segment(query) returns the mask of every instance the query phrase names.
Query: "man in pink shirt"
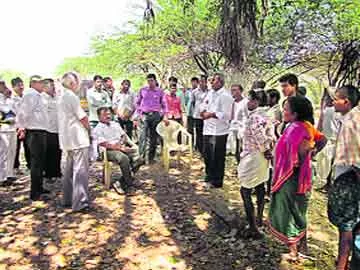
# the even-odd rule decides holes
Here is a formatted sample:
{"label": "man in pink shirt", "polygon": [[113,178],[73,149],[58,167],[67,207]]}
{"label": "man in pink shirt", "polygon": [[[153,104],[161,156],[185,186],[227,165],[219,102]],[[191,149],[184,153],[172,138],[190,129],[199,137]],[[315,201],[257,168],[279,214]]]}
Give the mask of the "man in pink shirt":
{"label": "man in pink shirt", "polygon": [[[177,92],[177,85],[173,83],[173,84],[170,85],[170,93],[166,95],[165,96],[166,105],[168,110],[167,114],[166,115],[169,120],[173,120],[181,124],[182,124],[182,108],[181,110],[182,105],[181,98],[176,94]],[[177,140],[180,145],[181,142],[181,136],[179,133]]]}
{"label": "man in pink shirt", "polygon": [[166,125],[168,124],[167,113],[167,109],[164,91],[156,86],[156,78],[155,74],[149,74],[147,77],[148,86],[141,89],[140,90],[136,100],[137,113],[139,117],[140,134],[139,143],[139,151],[141,156],[145,159],[146,157],[146,146],[149,141],[149,152],[148,157],[149,163],[153,163],[154,161],[157,145],[157,140],[158,136],[156,132],[156,127],[163,119]]}
{"label": "man in pink shirt", "polygon": [[182,114],[181,103],[181,99],[180,97],[176,95],[177,89],[177,88],[176,84],[171,84],[170,87],[170,93],[166,95],[165,96],[166,105],[168,110],[166,115],[169,120],[174,120],[179,123],[182,124]]}

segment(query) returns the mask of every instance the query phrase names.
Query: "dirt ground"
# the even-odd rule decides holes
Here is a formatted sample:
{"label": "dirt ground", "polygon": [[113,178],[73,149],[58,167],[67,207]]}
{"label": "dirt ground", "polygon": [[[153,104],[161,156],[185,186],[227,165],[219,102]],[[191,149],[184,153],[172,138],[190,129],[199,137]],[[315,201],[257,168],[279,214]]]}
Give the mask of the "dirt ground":
{"label": "dirt ground", "polygon": [[29,197],[29,176],[25,175],[17,180],[12,185],[0,187],[0,269],[93,269],[158,270],[162,269],[177,270],[216,270],[238,269],[242,270],[313,269],[329,270],[334,268],[335,255],[337,251],[337,236],[335,228],[329,224],[326,211],[326,196],[316,191],[312,194],[311,208],[309,212],[309,244],[311,260],[306,260],[291,265],[281,261],[281,254],[286,252],[286,248],[271,237],[265,228],[265,238],[261,240],[244,240],[241,233],[246,224],[240,196],[233,157],[228,157],[226,173],[225,186],[223,190],[207,190],[203,182],[203,163],[197,156],[190,163],[187,156],[183,156],[181,163],[173,162],[169,174],[165,173],[160,163],[142,167],[135,177],[141,186],[135,196],[121,196],[110,190],[105,190],[102,182],[102,163],[94,163],[91,168],[90,190],[94,209],[88,214],[72,213],[70,209],[61,208],[61,183],[56,183],[47,187],[53,191],[49,202],[30,202]]}

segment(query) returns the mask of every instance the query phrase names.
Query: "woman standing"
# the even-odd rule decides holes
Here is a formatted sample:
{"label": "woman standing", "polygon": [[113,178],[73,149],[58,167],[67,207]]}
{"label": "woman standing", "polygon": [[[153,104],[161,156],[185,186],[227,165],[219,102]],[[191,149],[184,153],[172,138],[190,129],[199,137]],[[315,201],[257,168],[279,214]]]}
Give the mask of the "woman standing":
{"label": "woman standing", "polygon": [[311,179],[312,175],[311,166],[311,158],[325,146],[326,142],[325,136],[314,128],[311,119],[313,119],[313,109],[311,104],[306,98],[298,96],[290,97],[285,103],[283,113],[284,121],[290,123],[278,141],[275,151],[274,174],[272,186],[272,195],[270,207],[269,220],[270,230],[272,234],[284,243],[288,245],[290,253],[283,256],[287,259],[293,261],[298,259],[298,245],[300,241],[304,248],[306,247],[307,212],[309,197],[311,189]]}

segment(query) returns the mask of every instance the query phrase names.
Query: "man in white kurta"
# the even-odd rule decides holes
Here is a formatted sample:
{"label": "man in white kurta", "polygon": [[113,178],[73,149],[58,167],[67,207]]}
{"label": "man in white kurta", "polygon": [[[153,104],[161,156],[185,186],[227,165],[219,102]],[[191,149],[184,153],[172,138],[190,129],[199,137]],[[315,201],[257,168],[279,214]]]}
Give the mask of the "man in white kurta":
{"label": "man in white kurta", "polygon": [[230,124],[230,132],[228,140],[228,145],[231,152],[235,151],[234,152],[238,163],[240,159],[240,154],[241,140],[243,136],[245,128],[245,123],[247,119],[248,115],[248,111],[247,104],[248,100],[243,94],[244,90],[242,86],[238,84],[234,84],[231,88],[231,92],[234,100],[232,107],[232,118]]}
{"label": "man in white kurta", "polygon": [[89,148],[90,144],[89,133],[90,128],[87,115],[81,107],[79,97],[75,94],[79,87],[79,80],[76,74],[70,72],[65,74],[62,79],[62,83],[64,90],[59,98],[58,107],[59,140],[61,149],[66,155],[66,161],[63,179],[64,207],[72,207],[73,211],[85,211],[89,209],[89,193],[88,189],[89,171]]}
{"label": "man in white kurta", "polygon": [[323,150],[317,155],[317,172],[321,180],[326,180],[326,184],[324,187],[325,189],[329,188],[331,184],[332,172],[332,168],[334,159],[336,143],[336,139],[340,122],[341,115],[335,112],[335,108],[332,104],[332,99],[328,95],[322,103],[320,118],[318,124],[318,129],[324,134],[327,139],[327,143]]}
{"label": "man in white kurta", "polygon": [[5,82],[0,81],[0,112],[2,116],[1,119],[3,123],[0,123],[0,183],[7,180],[11,180],[15,179],[14,169],[14,165],[16,150],[16,136],[15,119],[15,115],[12,110],[11,105],[9,105],[9,99],[8,95],[10,90],[6,86]]}

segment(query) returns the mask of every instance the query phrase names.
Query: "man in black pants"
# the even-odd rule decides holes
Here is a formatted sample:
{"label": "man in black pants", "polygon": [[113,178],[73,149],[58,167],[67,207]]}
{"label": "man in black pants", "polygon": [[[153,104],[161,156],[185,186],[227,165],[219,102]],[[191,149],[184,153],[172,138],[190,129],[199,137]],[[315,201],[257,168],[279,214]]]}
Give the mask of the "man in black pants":
{"label": "man in black pants", "polygon": [[57,114],[58,113],[57,106],[57,100],[55,94],[55,87],[53,79],[45,79],[43,82],[43,91],[42,95],[45,102],[47,113],[48,120],[47,133],[47,141],[45,167],[45,178],[49,179],[51,183],[52,182],[61,177],[61,158],[62,152],[59,145],[58,123],[58,119]]}
{"label": "man in black pants", "polygon": [[207,81],[207,76],[205,75],[200,75],[199,87],[192,91],[190,103],[191,101],[191,106],[193,106],[193,124],[195,128],[195,135],[196,139],[195,144],[195,149],[200,152],[203,157],[203,128],[204,122],[200,115],[201,109],[201,107],[206,97],[208,92]]}
{"label": "man in black pants", "polygon": [[212,83],[212,89],[208,94],[204,102],[204,106],[201,111],[201,116],[204,121],[204,128],[203,132],[204,136],[204,155],[206,174],[205,181],[208,181],[213,188],[221,188],[223,185],[224,172],[225,166],[226,144],[229,132],[233,99],[229,92],[224,87],[224,75],[217,73],[214,76]]}
{"label": "man in black pants", "polygon": [[26,130],[26,142],[30,150],[30,158],[31,181],[30,198],[33,200],[40,200],[42,194],[50,193],[43,188],[43,176],[46,151],[46,137],[47,139],[46,131],[48,122],[46,108],[42,95],[43,87],[42,80],[40,76],[35,75],[30,78],[30,89],[26,91],[21,104],[19,108],[18,117],[20,129],[19,134],[20,138],[25,138],[25,128]]}

